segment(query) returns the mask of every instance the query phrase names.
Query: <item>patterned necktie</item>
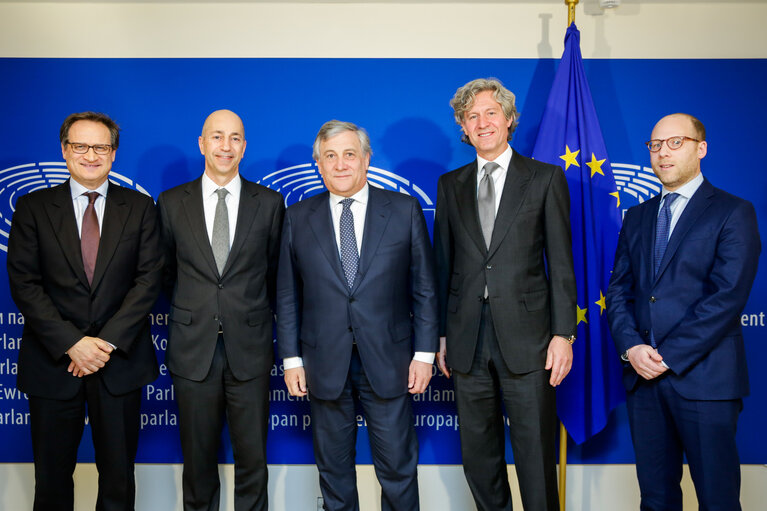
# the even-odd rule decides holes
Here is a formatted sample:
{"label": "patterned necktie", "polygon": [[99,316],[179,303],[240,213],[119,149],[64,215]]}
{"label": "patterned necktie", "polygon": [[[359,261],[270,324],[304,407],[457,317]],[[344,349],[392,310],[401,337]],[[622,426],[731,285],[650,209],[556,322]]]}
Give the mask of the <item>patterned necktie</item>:
{"label": "patterned necktie", "polygon": [[359,255],[357,249],[357,244],[354,226],[354,220],[350,207],[354,199],[350,198],[346,198],[341,201],[343,208],[340,218],[340,248],[342,264],[346,278],[348,286],[351,290],[353,286],[357,271],[359,262]]}
{"label": "patterned necktie", "polygon": [[501,166],[494,162],[487,162],[483,168],[485,173],[479,184],[478,193],[478,205],[479,217],[484,239],[487,247],[489,249],[495,218],[495,195],[494,182],[492,178],[492,173]]}
{"label": "patterned necktie", "polygon": [[83,215],[81,229],[81,250],[84,268],[89,285],[92,283],[98,250],[100,239],[99,223],[95,209],[95,201],[100,194],[97,192],[86,192],[83,195],[88,197],[89,201]]}
{"label": "patterned necktie", "polygon": [[668,244],[671,217],[670,206],[680,195],[676,193],[669,193],[666,196],[657,219],[654,255],[654,276],[656,276]]}
{"label": "patterned necktie", "polygon": [[229,231],[229,217],[228,210],[225,199],[228,192],[225,188],[221,188],[215,191],[218,196],[218,201],[216,206],[213,226],[212,241],[212,248],[219,275],[222,273],[228,257],[230,248],[229,243],[230,236]]}

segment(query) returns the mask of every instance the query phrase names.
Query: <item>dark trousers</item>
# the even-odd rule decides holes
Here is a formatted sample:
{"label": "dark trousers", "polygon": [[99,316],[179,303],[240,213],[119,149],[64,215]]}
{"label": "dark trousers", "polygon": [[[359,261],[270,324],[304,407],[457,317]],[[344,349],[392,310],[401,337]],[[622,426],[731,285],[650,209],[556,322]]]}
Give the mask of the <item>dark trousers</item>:
{"label": "dark trousers", "polygon": [[266,462],[266,438],[269,408],[268,398],[269,378],[268,374],[246,381],[238,381],[230,371],[225,351],[223,336],[219,335],[216,349],[209,373],[203,381],[194,381],[173,375],[180,417],[179,422],[184,465],[182,478],[184,509],[188,511],[214,511],[219,509],[220,495],[220,484],[218,470],[218,452],[225,417],[228,423],[234,459],[234,507],[236,511],[255,510],[264,511],[268,510],[267,486],[268,474]]}
{"label": "dark trousers", "polygon": [[29,404],[35,474],[35,490],[34,511],[72,510],[74,505],[74,486],[72,477],[77,461],[77,451],[83,432],[86,409],[91,425],[98,479],[97,511],[134,510],[135,488],[134,464],[138,443],[141,395],[141,389],[123,395],[113,396],[102,383],[101,376],[97,373],[83,378],[83,386],[74,398],[67,400],[56,400],[29,396]]}
{"label": "dark trousers", "polygon": [[341,396],[335,400],[323,400],[310,396],[315,457],[320,475],[320,486],[326,511],[359,511],[355,464],[357,427],[355,399],[361,402],[367,424],[372,456],[376,474],[382,489],[381,502],[381,511],[414,511],[419,509],[417,476],[418,444],[413,422],[411,400],[408,393],[391,399],[382,399],[373,392],[363,370],[359,355],[355,346],[353,353],[346,384]]}
{"label": "dark trousers", "polygon": [[549,383],[549,371],[542,370],[524,374],[514,374],[508,371],[499,349],[489,305],[484,304],[478,342],[470,373],[453,372],[460,427],[461,448],[466,478],[479,511],[511,511],[512,504],[505,457],[505,434],[503,410],[504,404],[510,425],[510,438],[522,500],[525,511],[555,511],[559,510],[555,460],[556,410],[554,389]]}
{"label": "dark trousers", "polygon": [[654,380],[641,382],[627,397],[628,416],[636,457],[636,466],[641,494],[641,511],[683,511],[681,485],[683,456],[686,455],[701,511],[740,511],[740,464],[735,440],[737,420],[742,407],[742,400],[704,401],[686,399],[678,394],[668,378],[663,376]]}

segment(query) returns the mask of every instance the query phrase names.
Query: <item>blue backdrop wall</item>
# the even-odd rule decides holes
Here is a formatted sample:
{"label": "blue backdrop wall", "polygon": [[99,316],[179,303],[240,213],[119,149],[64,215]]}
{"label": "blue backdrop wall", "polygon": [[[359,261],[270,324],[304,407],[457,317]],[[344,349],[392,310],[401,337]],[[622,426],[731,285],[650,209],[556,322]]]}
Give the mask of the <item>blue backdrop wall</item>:
{"label": "blue backdrop wall", "polygon": [[[248,147],[240,170],[245,177],[284,192],[288,205],[323,188],[311,156],[311,144],[320,125],[331,118],[353,121],[370,131],[373,150],[370,178],[375,184],[419,197],[431,228],[438,176],[473,159],[473,148],[462,144],[448,102],[457,87],[475,77],[496,76],[516,95],[521,117],[512,145],[519,152],[530,155],[558,59],[0,59],[0,247],[4,252],[16,197],[38,187],[55,185],[67,177],[58,140],[59,126],[68,113],[85,110],[104,111],[117,120],[123,129],[112,180],[157,196],[162,190],[198,177],[204,166],[196,141],[207,113],[220,108],[231,108],[244,119]],[[762,92],[767,75],[767,60],[585,60],[585,68],[625,208],[656,192],[640,183],[649,172],[649,156],[644,144],[656,120],[678,110],[696,115],[707,125],[709,146],[702,173],[716,185],[754,202],[763,230],[767,224],[767,180],[763,154],[767,131],[767,103]],[[15,389],[16,362],[23,321],[9,295],[6,273],[0,280],[0,462],[31,462],[27,398]],[[761,440],[767,412],[767,346],[762,342],[767,280],[762,267],[743,317],[752,391],[741,417],[738,440],[742,463],[767,463],[767,443]],[[460,464],[457,422],[450,381],[436,375],[428,391],[415,402],[416,423],[423,464]],[[278,464],[313,463],[308,402],[291,400],[285,392],[278,360],[273,370],[269,462]],[[176,408],[169,374],[163,364],[159,379],[145,389],[138,462],[180,463]],[[634,459],[623,405],[614,412],[606,429],[581,446],[569,445],[570,463],[632,463]],[[167,343],[167,301],[160,300],[152,317],[155,347],[161,363]],[[358,462],[371,463],[364,422],[360,417]],[[88,430],[80,450],[80,461],[94,461]],[[221,460],[232,462],[225,431]]]}

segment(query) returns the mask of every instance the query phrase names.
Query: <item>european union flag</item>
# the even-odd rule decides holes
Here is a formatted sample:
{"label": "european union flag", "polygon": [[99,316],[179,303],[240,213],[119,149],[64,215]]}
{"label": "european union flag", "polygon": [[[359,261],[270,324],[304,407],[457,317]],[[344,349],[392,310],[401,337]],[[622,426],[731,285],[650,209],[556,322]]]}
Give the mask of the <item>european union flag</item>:
{"label": "european union flag", "polygon": [[580,33],[573,22],[566,31],[564,52],[557,70],[540,127],[533,154],[534,159],[564,166],[570,192],[574,263],[577,283],[577,339],[574,345],[574,360],[572,370],[557,390],[558,415],[575,442],[580,444],[604,428],[610,411],[625,399],[621,378],[622,368],[608,329],[605,298],[621,223],[619,196],[584,70],[580,47]]}

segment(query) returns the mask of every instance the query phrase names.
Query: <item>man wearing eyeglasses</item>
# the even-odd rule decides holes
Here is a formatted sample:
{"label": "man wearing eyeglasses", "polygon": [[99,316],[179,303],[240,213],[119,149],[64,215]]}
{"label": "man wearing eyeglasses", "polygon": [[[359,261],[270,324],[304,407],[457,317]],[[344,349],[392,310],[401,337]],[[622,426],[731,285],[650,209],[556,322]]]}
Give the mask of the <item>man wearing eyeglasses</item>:
{"label": "man wearing eyeglasses", "polygon": [[18,364],[17,388],[28,395],[35,470],[35,510],[73,510],[73,475],[87,411],[92,432],[99,483],[96,508],[106,510],[133,510],[135,497],[134,460],[137,451],[142,387],[156,378],[158,369],[147,317],[160,291],[162,259],[155,207],[150,196],[109,183],[108,178],[119,143],[119,127],[105,114],[86,112],[69,115],[60,129],[60,140],[70,179],[60,185],[28,193],[17,200],[8,245],[7,266],[12,297],[25,319]]}
{"label": "man wearing eyeglasses", "polygon": [[740,467],[735,437],[738,416],[749,387],[740,318],[755,277],[761,247],[755,211],[751,203],[716,188],[702,176],[700,162],[707,154],[705,128],[699,120],[687,114],[672,114],[661,119],[654,128],[648,145],[653,171],[664,186],[661,194],[627,211],[619,239],[607,301],[611,332],[624,364],[624,383],[628,391],[627,404],[643,510],[682,510],[681,478],[683,454],[687,459],[701,510],[740,510]]}

